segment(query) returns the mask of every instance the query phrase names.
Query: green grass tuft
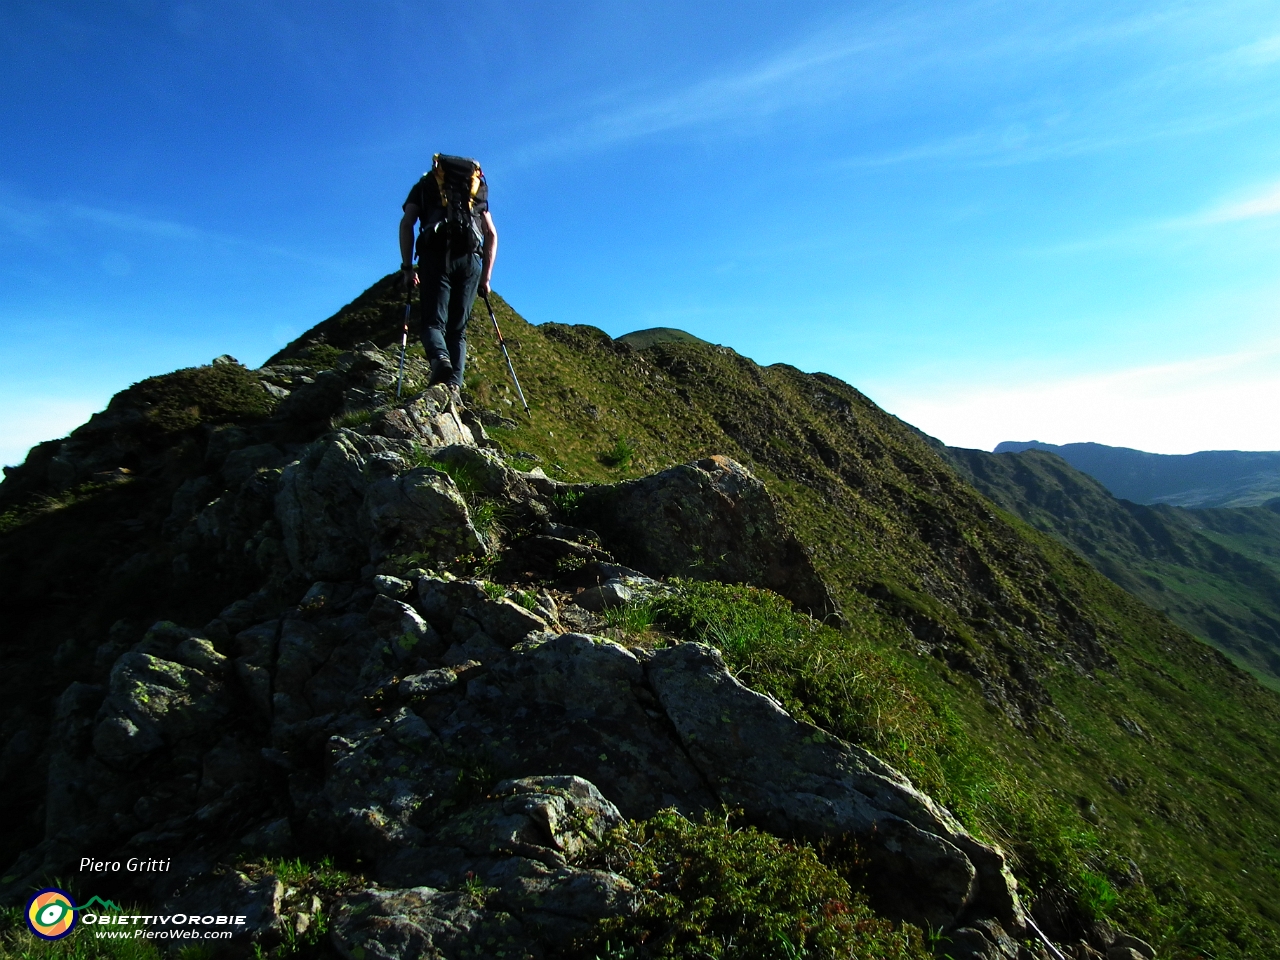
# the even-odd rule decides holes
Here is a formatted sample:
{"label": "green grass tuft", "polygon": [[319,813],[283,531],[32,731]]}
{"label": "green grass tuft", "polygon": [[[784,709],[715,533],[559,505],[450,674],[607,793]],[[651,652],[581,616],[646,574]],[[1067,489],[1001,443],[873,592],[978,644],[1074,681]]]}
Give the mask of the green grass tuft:
{"label": "green grass tuft", "polygon": [[657,621],[657,606],[653,601],[643,600],[643,601],[627,603],[620,606],[607,609],[603,612],[602,616],[608,626],[622,631],[628,634],[642,634],[649,630]]}
{"label": "green grass tuft", "polygon": [[355,428],[368,424],[376,412],[375,408],[363,408],[343,413],[333,418],[331,422],[334,429]]}

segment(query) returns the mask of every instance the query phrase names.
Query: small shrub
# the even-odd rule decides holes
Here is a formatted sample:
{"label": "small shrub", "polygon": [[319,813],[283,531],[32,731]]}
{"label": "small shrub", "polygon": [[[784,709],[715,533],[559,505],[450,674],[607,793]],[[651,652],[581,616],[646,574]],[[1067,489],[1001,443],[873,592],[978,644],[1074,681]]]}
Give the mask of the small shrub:
{"label": "small shrub", "polygon": [[481,908],[485,905],[490,896],[498,892],[499,888],[487,886],[481,879],[469,871],[462,885],[462,892],[466,894],[472,907]]}
{"label": "small shrub", "polygon": [[647,821],[627,823],[607,835],[599,856],[605,866],[629,879],[640,891],[636,914],[602,921],[585,947],[599,956],[649,958],[710,957],[722,960],[792,960],[799,957],[883,958],[887,960],[928,957],[918,929],[881,920],[837,872],[822,863],[811,846],[789,844],[754,828],[736,829],[708,814],[696,825],[669,808]]}
{"label": "small shrub", "polygon": [[559,574],[566,575],[576,572],[584,568],[586,564],[586,558],[578,556],[562,557],[556,561],[556,569]]}
{"label": "small shrub", "polygon": [[309,346],[300,352],[298,356],[289,361],[293,364],[317,370],[330,369],[336,366],[337,362],[343,351],[331,345],[323,343],[317,343]]}
{"label": "small shrub", "polygon": [[571,516],[581,504],[584,494],[582,490],[560,490],[552,493],[551,498],[558,511],[565,517]]}
{"label": "small shrub", "polygon": [[148,378],[133,385],[117,397],[111,405],[122,402],[143,407],[148,425],[164,434],[186,430],[204,423],[220,424],[265,419],[274,407],[275,400],[264,390],[253,372],[238,364],[227,363],[178,370],[165,375]]}
{"label": "small shrub", "polygon": [[512,513],[507,506],[496,501],[472,496],[467,498],[470,518],[473,526],[479,536],[489,549],[491,555],[496,555]]}
{"label": "small shrub", "polygon": [[332,859],[326,856],[313,864],[298,858],[267,859],[255,865],[261,873],[274,875],[285,885],[331,893],[342,891],[360,883],[358,878],[334,866]]}
{"label": "small shrub", "polygon": [[599,455],[600,462],[607,466],[617,469],[624,469],[630,466],[636,452],[634,445],[625,438],[619,438],[613,447]]}
{"label": "small shrub", "polygon": [[490,788],[499,778],[493,765],[485,760],[472,758],[464,761],[457,773],[448,798],[456,807],[466,807],[486,797]]}
{"label": "small shrub", "polygon": [[459,491],[465,497],[476,493],[481,488],[481,479],[477,474],[475,468],[464,462],[451,463],[435,459],[434,451],[430,448],[415,444],[410,459],[411,463],[417,467],[425,467],[439,471],[450,477]]}

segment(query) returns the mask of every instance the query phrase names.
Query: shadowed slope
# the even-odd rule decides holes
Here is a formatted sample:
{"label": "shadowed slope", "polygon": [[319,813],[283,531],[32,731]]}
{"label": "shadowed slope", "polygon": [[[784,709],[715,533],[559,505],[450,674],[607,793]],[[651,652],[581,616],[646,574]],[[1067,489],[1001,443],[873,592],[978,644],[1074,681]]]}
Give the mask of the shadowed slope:
{"label": "shadowed slope", "polygon": [[1036,527],[1054,535],[1082,553],[1106,576],[1221,650],[1273,688],[1280,688],[1280,509],[1280,500],[1262,507],[1190,509],[1165,505],[1146,506],[1113,498],[1099,482],[1074,469],[1054,454],[1034,449],[1012,455],[951,448],[947,455],[986,496]]}

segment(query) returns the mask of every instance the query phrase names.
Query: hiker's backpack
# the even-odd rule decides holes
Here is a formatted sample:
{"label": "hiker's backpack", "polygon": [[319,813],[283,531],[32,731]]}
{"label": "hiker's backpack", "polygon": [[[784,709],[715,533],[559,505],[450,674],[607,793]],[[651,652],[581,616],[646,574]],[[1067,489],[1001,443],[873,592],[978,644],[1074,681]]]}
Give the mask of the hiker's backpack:
{"label": "hiker's backpack", "polygon": [[443,210],[441,219],[431,226],[437,235],[442,235],[447,258],[452,259],[478,252],[484,243],[480,215],[476,210],[477,199],[488,199],[481,196],[482,188],[487,195],[487,189],[480,165],[474,159],[437,154],[433,157],[433,170],[423,177],[433,179],[438,190]]}

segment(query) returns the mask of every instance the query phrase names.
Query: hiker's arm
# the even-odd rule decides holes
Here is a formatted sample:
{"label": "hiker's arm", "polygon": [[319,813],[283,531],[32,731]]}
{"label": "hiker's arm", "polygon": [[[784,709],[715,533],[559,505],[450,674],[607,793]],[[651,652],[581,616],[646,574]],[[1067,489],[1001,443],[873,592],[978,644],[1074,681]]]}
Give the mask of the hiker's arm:
{"label": "hiker's arm", "polygon": [[484,230],[483,261],[482,273],[478,289],[478,293],[482,296],[487,296],[490,291],[490,283],[492,271],[498,247],[498,235],[491,214],[487,211],[483,214]]}
{"label": "hiker's arm", "polygon": [[414,239],[414,226],[418,218],[418,206],[410,203],[405,205],[403,214],[399,229],[399,239],[401,252],[402,274],[407,289],[411,286],[416,286],[418,282],[417,273],[413,270],[404,268],[412,264]]}

